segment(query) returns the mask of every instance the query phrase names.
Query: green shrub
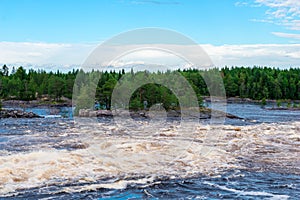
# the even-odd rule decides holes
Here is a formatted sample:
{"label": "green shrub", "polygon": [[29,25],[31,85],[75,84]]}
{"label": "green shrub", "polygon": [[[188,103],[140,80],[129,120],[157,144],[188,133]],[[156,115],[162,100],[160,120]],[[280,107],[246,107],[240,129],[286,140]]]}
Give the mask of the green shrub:
{"label": "green shrub", "polygon": [[278,100],[276,101],[278,109],[280,106],[281,108],[282,102],[281,100],[280,100]]}
{"label": "green shrub", "polygon": [[297,108],[297,103],[295,102],[293,102],[293,108]]}
{"label": "green shrub", "polygon": [[135,111],[139,110],[143,108],[143,105],[138,99],[134,99],[130,101],[130,107],[129,105],[130,110],[134,110]]}
{"label": "green shrub", "polygon": [[287,106],[287,108],[290,108],[291,107],[291,103],[292,102],[288,101]]}
{"label": "green shrub", "polygon": [[267,102],[266,103],[266,98],[263,98],[261,101],[261,106],[264,108],[266,106]]}

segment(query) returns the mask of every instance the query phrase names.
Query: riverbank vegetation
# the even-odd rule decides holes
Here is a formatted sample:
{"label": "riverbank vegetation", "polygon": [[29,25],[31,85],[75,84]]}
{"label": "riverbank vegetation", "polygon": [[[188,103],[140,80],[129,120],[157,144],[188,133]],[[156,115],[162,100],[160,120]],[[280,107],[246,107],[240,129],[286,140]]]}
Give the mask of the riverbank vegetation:
{"label": "riverbank vegetation", "polygon": [[[75,70],[65,73],[59,71],[53,72],[47,72],[44,70],[26,70],[22,67],[14,68],[9,69],[5,64],[0,71],[0,99],[9,100],[9,99],[22,100],[41,100],[49,99],[57,101],[61,101],[63,97],[71,99],[73,91],[84,90],[80,84],[98,77],[99,79],[96,89],[95,101],[99,103],[99,108],[105,108],[109,109],[112,92],[117,82],[126,74],[124,70],[119,71],[101,72],[99,71],[85,72],[81,70]],[[209,91],[203,78],[206,74],[213,71],[219,73],[223,80],[227,97],[233,97],[248,98],[254,100],[262,100],[264,106],[266,99],[276,99],[280,107],[282,99],[288,99],[292,102],[296,100],[300,100],[300,68],[281,69],[264,67],[233,67],[231,68],[225,67],[221,69],[213,69],[200,71],[193,69],[180,70],[176,71],[182,75],[189,83],[195,91],[201,106],[202,100],[201,96],[209,96]],[[177,99],[170,89],[158,84],[146,84],[135,91],[132,96],[130,102],[131,109],[141,109],[145,106],[144,102],[147,101],[147,107],[157,103],[162,103],[166,109],[179,105]],[[219,81],[212,78],[211,83],[216,84],[214,87],[218,87]],[[172,72],[142,72],[152,74],[163,74]],[[132,77],[136,75],[132,70],[131,73]],[[81,91],[88,95],[88,91]],[[295,104],[290,103],[290,107]]]}

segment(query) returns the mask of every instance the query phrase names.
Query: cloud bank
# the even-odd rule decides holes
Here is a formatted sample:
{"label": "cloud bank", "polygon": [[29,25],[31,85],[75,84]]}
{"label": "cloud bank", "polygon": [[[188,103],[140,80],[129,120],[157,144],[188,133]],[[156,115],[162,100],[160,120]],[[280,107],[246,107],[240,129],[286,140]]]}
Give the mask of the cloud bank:
{"label": "cloud bank", "polygon": [[248,0],[243,1],[237,1],[234,5],[238,7],[242,6],[255,7],[265,7],[266,9],[265,14],[265,18],[261,19],[250,19],[254,22],[269,23],[284,27],[290,31],[296,31],[296,33],[273,32],[272,34],[280,37],[293,39],[300,40],[300,35],[298,32],[300,29],[300,0],[255,0],[251,2]]}
{"label": "cloud bank", "polygon": [[37,68],[37,67],[42,68],[47,66],[51,70],[63,68],[70,68],[73,66],[79,65],[83,62],[85,58],[96,46],[95,44],[74,44],[52,43],[41,43],[19,42],[0,42],[0,64],[5,64],[17,66],[21,65],[26,67]]}
{"label": "cloud bank", "polygon": [[300,44],[254,44],[252,45],[224,45],[220,46],[206,45],[202,45],[213,61],[216,66],[225,66],[223,65],[232,66],[266,66],[283,68],[296,67],[300,67]]}
{"label": "cloud bank", "polygon": [[[32,68],[41,68],[55,70],[69,70],[75,66],[79,67],[87,58],[90,54],[97,46],[97,44],[66,44],[44,43],[26,43],[0,42],[0,64],[5,64],[17,66],[23,65]],[[219,67],[228,66],[254,66],[252,65],[277,67],[281,68],[298,67],[300,66],[300,44],[264,44],[242,45],[226,45],[216,46],[208,44],[204,44],[199,46],[201,46],[211,59],[215,66]],[[159,64],[160,60],[164,64],[168,64],[167,59],[169,57],[162,53],[147,51],[141,52],[129,56],[125,59],[113,63],[116,67],[124,65],[128,66],[137,64],[141,64],[154,58]],[[189,51],[189,54],[196,57],[198,56],[196,52]],[[281,33],[273,33],[277,35]],[[181,66],[179,62],[177,66]]]}

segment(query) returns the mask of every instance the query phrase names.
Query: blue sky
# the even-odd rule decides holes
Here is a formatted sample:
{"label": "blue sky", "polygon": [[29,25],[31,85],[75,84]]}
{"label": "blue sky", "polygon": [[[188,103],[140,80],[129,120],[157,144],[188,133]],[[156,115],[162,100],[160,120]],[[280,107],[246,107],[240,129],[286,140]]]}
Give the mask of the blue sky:
{"label": "blue sky", "polygon": [[217,45],[224,44],[243,44],[266,43],[286,43],[291,41],[287,38],[281,38],[272,34],[272,32],[284,32],[286,28],[275,24],[258,22],[253,20],[261,20],[266,18],[265,13],[268,9],[266,6],[254,7],[238,4],[236,0],[179,0],[175,1],[143,0],[85,0],[44,0],[40,1],[34,0],[0,0],[1,11],[0,18],[0,27],[1,25],[0,37],[2,41],[21,42],[39,42],[64,43],[99,42],[109,38],[114,35],[127,30],[144,27],[157,27],[173,29],[189,36],[199,43],[208,43]]}
{"label": "blue sky", "polygon": [[[287,51],[295,56],[299,52],[298,45],[300,41],[300,0],[39,0],[0,0],[0,48],[6,47],[10,52],[14,51],[13,46],[23,47],[31,43],[35,45],[40,44],[53,46],[62,44],[77,45],[97,44],[119,33],[133,29],[147,27],[155,27],[171,29],[190,37],[198,43],[218,48],[230,45],[235,48],[250,45],[255,48],[259,45],[265,47],[271,44],[282,45],[291,45]],[[0,63],[14,62],[7,50],[0,57]],[[38,46],[31,54],[38,56]],[[16,59],[15,62],[27,62],[26,59]],[[86,53],[92,50],[85,46]],[[47,62],[51,63],[51,58],[47,58]],[[16,54],[23,53],[16,49]],[[298,64],[293,62],[292,66]],[[216,54],[216,49],[212,54]]]}

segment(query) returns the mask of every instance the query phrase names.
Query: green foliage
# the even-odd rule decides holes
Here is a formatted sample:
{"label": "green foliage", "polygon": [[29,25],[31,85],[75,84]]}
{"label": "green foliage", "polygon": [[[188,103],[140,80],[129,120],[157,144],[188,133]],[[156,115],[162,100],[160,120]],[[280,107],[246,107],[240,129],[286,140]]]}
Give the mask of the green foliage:
{"label": "green foliage", "polygon": [[46,72],[42,70],[38,70],[36,71],[31,69],[27,72],[22,66],[16,69],[13,67],[9,75],[9,69],[5,64],[0,71],[0,97],[7,99],[29,100],[33,100],[44,95],[47,95],[58,100],[63,96],[70,98],[72,98],[72,93],[73,89],[74,81],[78,72],[77,70],[64,74],[59,72],[59,71],[55,73],[51,72]]}
{"label": "green foliage", "polygon": [[282,101],[280,99],[276,101],[277,106],[278,108],[282,106]]}
{"label": "green foliage", "polygon": [[220,70],[223,77],[224,84],[226,89],[226,93],[228,97],[233,97],[238,96],[244,98],[248,98],[256,100],[259,100],[264,98],[269,99],[289,99],[294,100],[300,98],[300,86],[299,82],[300,76],[300,68],[293,68],[281,70],[279,69],[271,68],[263,67],[265,68],[255,67],[250,68],[238,67],[228,68],[226,67]]}
{"label": "green foliage", "polygon": [[0,98],[0,112],[2,109],[2,100]]}
{"label": "green foliage", "polygon": [[130,104],[130,109],[136,110],[137,109],[142,109],[144,106],[143,102],[147,100],[147,108],[151,107],[153,105],[160,103],[164,106],[164,108],[168,110],[172,108],[172,107],[176,107],[179,104],[176,96],[171,90],[166,87],[159,84],[146,84],[136,90],[131,97]]}
{"label": "green foliage", "polygon": [[59,100],[64,93],[65,89],[65,80],[60,77],[56,76],[52,76],[49,78],[48,85],[48,94],[57,100]]}
{"label": "green foliage", "polygon": [[[78,94],[75,98],[78,104],[78,108],[92,108],[94,101],[98,101],[102,108],[111,109],[111,97],[116,84],[120,81],[129,81],[133,79],[137,81],[146,83],[146,79],[150,82],[155,79],[160,80],[162,84],[146,84],[134,89],[135,90],[131,97],[129,107],[133,109],[143,109],[143,102],[147,101],[149,107],[158,103],[162,103],[165,108],[169,109],[180,106],[179,99],[187,105],[192,100],[188,98],[193,94],[186,94],[187,90],[182,87],[174,74],[175,72],[185,78],[194,91],[198,99],[199,106],[202,106],[202,96],[210,96],[210,92],[216,90],[224,84],[227,97],[235,97],[248,98],[261,101],[263,107],[266,103],[266,99],[276,99],[278,108],[282,105],[281,99],[300,100],[300,68],[293,68],[281,70],[273,68],[261,67],[237,67],[217,69],[217,68],[206,70],[187,69],[174,71],[160,72],[140,72],[136,73],[132,70],[128,74],[123,70],[118,71],[102,72],[98,71],[86,72],[82,70],[74,70],[67,73],[55,72],[46,72],[42,70],[26,70],[22,67],[9,69],[5,64],[0,70],[0,98],[7,99],[31,100],[47,96],[59,101],[62,96],[70,98],[74,97],[74,92]],[[168,83],[179,90],[177,95],[163,84],[165,84],[162,77],[168,77]],[[126,92],[129,88],[125,87],[121,91]],[[223,79],[223,81],[218,77],[219,73]],[[98,85],[88,85],[93,83]],[[211,91],[206,86],[209,85]],[[90,88],[96,88],[95,90]]]}
{"label": "green foliage", "polygon": [[290,108],[291,107],[291,103],[292,102],[288,101],[287,106],[287,108]]}
{"label": "green foliage", "polygon": [[266,98],[264,97],[261,101],[261,106],[264,108],[266,106],[267,102],[266,103]]}
{"label": "green foliage", "polygon": [[297,108],[298,106],[296,102],[293,102],[293,108]]}
{"label": "green foliage", "polygon": [[136,110],[141,110],[143,108],[143,104],[139,101],[141,100],[134,98],[136,99],[132,99],[130,102],[129,109],[131,110],[138,111]]}
{"label": "green foliage", "polygon": [[94,101],[91,97],[90,99],[90,87],[88,86],[83,86],[81,89],[80,93],[77,99],[76,100],[76,107],[74,113],[76,115],[78,115],[80,109],[92,109],[94,105]]}

